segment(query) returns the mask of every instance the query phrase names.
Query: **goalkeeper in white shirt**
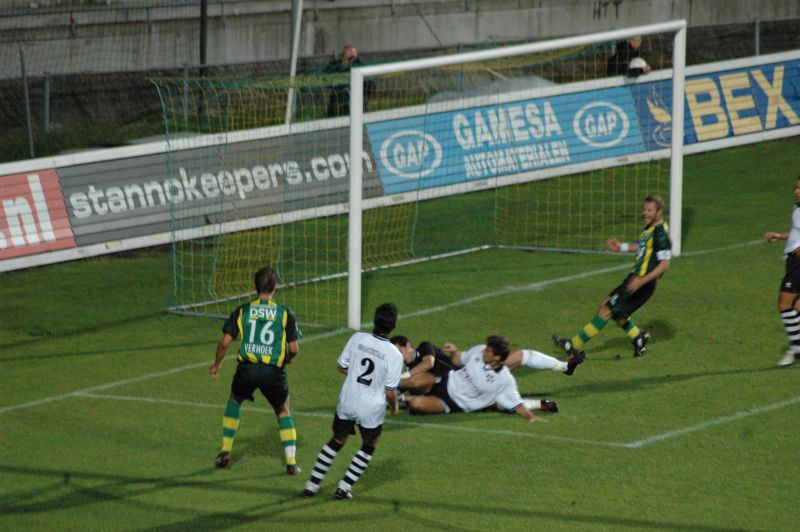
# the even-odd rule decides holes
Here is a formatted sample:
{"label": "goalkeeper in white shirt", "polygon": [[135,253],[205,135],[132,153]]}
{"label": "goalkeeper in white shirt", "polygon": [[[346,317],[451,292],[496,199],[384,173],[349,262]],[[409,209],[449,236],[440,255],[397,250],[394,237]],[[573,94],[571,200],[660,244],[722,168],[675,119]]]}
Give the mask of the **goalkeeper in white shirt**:
{"label": "goalkeeper in white shirt", "polygon": [[[507,339],[503,336],[493,335],[487,338],[486,344],[475,346],[464,352],[454,351],[451,357],[451,362],[460,369],[450,369],[442,365],[438,365],[442,370],[437,371],[434,364],[434,371],[417,373],[414,377],[415,388],[426,394],[411,397],[408,402],[408,406],[410,414],[434,414],[481,411],[495,404],[498,409],[513,412],[531,422],[543,420],[531,412],[531,407],[542,409],[540,400],[526,400],[521,397],[514,378],[505,364],[511,350]],[[447,343],[445,347],[454,346]]]}

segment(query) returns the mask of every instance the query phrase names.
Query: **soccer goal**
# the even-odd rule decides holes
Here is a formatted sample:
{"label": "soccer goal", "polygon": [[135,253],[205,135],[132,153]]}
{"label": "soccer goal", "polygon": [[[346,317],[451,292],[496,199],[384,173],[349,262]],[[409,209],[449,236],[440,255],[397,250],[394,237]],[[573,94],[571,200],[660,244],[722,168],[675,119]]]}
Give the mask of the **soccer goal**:
{"label": "soccer goal", "polygon": [[[302,324],[359,328],[368,317],[362,316],[362,275],[378,269],[495,248],[601,253],[606,237],[630,238],[639,233],[641,200],[648,194],[661,194],[666,200],[675,255],[680,254],[683,115],[682,95],[686,22],[677,21],[571,38],[482,49],[357,68],[348,73],[309,75],[294,79],[238,80],[223,73],[201,79],[157,80],[167,130],[172,191],[173,246],[171,312],[225,316],[238,301],[252,296],[252,272],[265,265],[274,266],[281,279],[280,301],[292,307]],[[609,72],[618,45],[633,37],[642,37],[641,53],[650,71],[636,77]],[[331,103],[349,103],[349,116],[340,116]],[[290,116],[285,114],[292,93]]]}
{"label": "soccer goal", "polygon": [[[350,92],[350,160],[360,160],[367,149],[373,152],[385,193],[384,197],[366,201],[362,189],[362,167],[352,166],[350,177],[348,327],[357,328],[361,322],[361,286],[363,234],[362,213],[394,196],[403,202],[410,193],[416,202],[492,189],[483,205],[470,211],[469,216],[492,228],[485,245],[557,250],[598,250],[605,235],[628,232],[643,197],[656,192],[667,197],[674,255],[680,255],[682,177],[683,101],[684,81],[686,24],[683,20],[596,34],[352,69]],[[365,115],[363,110],[365,87],[393,87],[392,80],[405,77],[418,80],[426,89],[425,103]],[[472,230],[470,220],[453,217],[446,230],[448,235]],[[628,38],[638,40],[640,54],[623,50]],[[464,76],[484,80],[464,87]],[[655,46],[641,47],[646,38]],[[653,54],[648,65],[646,54],[648,49]],[[453,212],[445,209],[441,215],[446,218]],[[628,76],[645,74],[640,80]]]}

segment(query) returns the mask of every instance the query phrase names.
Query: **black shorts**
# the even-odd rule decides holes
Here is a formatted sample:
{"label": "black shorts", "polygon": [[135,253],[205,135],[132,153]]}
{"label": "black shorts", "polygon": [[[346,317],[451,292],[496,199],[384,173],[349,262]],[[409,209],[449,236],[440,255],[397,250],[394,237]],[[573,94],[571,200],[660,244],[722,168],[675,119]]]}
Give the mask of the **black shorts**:
{"label": "black shorts", "polygon": [[253,394],[256,389],[260,390],[262,394],[274,409],[282,407],[288,398],[288,381],[284,369],[268,364],[259,363],[239,362],[232,382],[231,389],[232,395],[241,400],[254,400]]}
{"label": "black shorts", "polygon": [[612,312],[613,319],[627,318],[646,303],[654,293],[656,285],[656,281],[652,281],[640,287],[637,291],[632,293],[627,290],[627,285],[636,274],[632,273],[626,277],[624,281],[609,294],[609,298],[606,304]]}
{"label": "black shorts", "polygon": [[456,413],[464,411],[452,400],[447,391],[447,384],[450,370],[441,366],[438,372],[436,370],[438,365],[434,365],[435,383],[428,394],[437,397],[443,402],[444,402],[448,409],[447,413]]}
{"label": "black shorts", "polygon": [[791,252],[786,258],[785,273],[781,283],[780,291],[795,294],[800,293],[800,258]]}
{"label": "black shorts", "polygon": [[[341,419],[335,414],[332,426],[334,437],[341,440],[350,435],[354,435],[356,422],[352,420]],[[382,425],[372,428],[365,428],[359,425],[359,429],[362,439],[365,444],[374,446],[382,432]]]}

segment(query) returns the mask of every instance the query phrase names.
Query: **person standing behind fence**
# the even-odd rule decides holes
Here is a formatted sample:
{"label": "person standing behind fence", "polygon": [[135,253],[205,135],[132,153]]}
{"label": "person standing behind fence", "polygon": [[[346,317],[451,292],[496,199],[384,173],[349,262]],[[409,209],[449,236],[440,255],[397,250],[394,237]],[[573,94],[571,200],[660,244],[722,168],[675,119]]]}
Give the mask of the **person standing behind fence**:
{"label": "person standing behind fence", "polygon": [[[612,76],[624,75],[635,76],[642,74],[650,73],[650,67],[644,59],[641,52],[642,36],[637,36],[618,43],[607,60],[607,75]],[[631,61],[636,58],[640,59],[641,66],[631,65]]]}
{"label": "person standing behind fence", "polygon": [[258,298],[237,308],[223,325],[223,336],[218,345],[215,360],[208,370],[212,378],[216,378],[230,343],[241,335],[242,339],[237,358],[238,364],[231,386],[231,391],[223,418],[222,450],[215,459],[215,467],[226,468],[230,462],[233,443],[240,421],[242,403],[245,399],[254,401],[253,392],[258,388],[274,409],[279,427],[279,436],[284,448],[287,474],[293,476],[302,472],[296,461],[296,431],[289,407],[289,391],[285,367],[299,352],[298,340],[300,332],[290,309],[276,303],[272,298],[277,288],[276,273],[270,268],[264,268],[256,272],[254,280]]}
{"label": "person standing behind fence", "polygon": [[[350,86],[349,82],[336,84],[332,86],[328,102],[327,113],[327,117],[349,116],[350,112]],[[358,52],[354,46],[347,44],[342,50],[339,59],[333,61],[326,67],[325,72],[329,74],[341,74],[348,73],[353,65],[361,65],[361,61],[359,57]],[[363,111],[367,110],[368,97],[374,92],[375,84],[373,80],[364,80]]]}

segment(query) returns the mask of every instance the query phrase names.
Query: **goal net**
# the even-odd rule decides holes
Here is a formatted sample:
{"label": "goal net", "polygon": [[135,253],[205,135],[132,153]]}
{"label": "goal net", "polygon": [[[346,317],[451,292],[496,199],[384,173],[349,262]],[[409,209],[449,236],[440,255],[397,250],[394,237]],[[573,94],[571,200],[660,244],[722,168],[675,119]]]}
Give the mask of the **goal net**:
{"label": "goal net", "polygon": [[[226,316],[237,302],[252,296],[252,273],[264,265],[274,266],[281,279],[280,301],[292,307],[301,322],[307,325],[359,327],[369,316],[361,316],[362,274],[375,269],[495,247],[586,252],[603,251],[606,237],[629,239],[640,231],[640,201],[651,193],[665,197],[676,256],[680,251],[683,101],[671,95],[682,94],[686,22],[678,21],[590,35],[354,68],[351,72],[283,80],[157,80],[170,146],[170,173],[181,196],[171,202],[174,235],[172,311]],[[350,116],[331,117],[331,103],[348,102]],[[642,38],[638,53],[627,41]],[[640,54],[647,66],[630,61]],[[293,109],[286,111],[290,91]]]}

